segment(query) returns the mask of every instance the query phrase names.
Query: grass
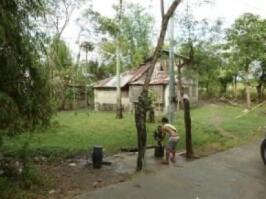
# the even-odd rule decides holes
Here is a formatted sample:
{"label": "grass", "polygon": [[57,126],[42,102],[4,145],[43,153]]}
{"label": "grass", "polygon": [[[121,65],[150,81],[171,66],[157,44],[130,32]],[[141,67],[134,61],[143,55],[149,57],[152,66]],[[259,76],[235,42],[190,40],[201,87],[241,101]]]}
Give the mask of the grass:
{"label": "grass", "polygon": [[[22,147],[25,142],[29,141],[30,144],[28,150],[32,155],[41,154],[52,157],[65,156],[88,151],[95,145],[102,145],[105,149],[105,153],[113,153],[119,151],[121,147],[132,147],[136,146],[136,133],[134,119],[134,115],[130,114],[126,114],[123,120],[116,119],[114,113],[102,112],[95,112],[79,111],[76,116],[73,112],[60,112],[53,119],[53,124],[51,128],[44,130],[40,129],[33,133],[27,133],[10,138],[4,138],[3,152],[10,154],[16,154]],[[258,127],[266,127],[266,106],[260,108],[253,111],[238,119],[233,119],[237,116],[242,113],[244,109],[240,107],[234,107],[225,105],[209,104],[201,107],[192,109],[191,114],[192,119],[193,141],[194,146],[199,150],[203,151],[214,150],[221,150],[243,143],[248,140],[259,135]],[[176,125],[181,136],[181,141],[178,145],[178,149],[184,148],[185,138],[184,132],[183,115],[178,113]],[[154,143],[153,138],[153,131],[159,123],[155,124],[148,124],[148,144]]]}

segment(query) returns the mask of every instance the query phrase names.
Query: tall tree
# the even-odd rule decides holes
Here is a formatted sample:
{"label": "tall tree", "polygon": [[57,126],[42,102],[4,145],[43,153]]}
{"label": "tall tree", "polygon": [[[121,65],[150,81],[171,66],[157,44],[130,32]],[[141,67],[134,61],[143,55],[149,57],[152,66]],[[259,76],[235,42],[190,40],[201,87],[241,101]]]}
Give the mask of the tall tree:
{"label": "tall tree", "polygon": [[48,125],[53,111],[51,100],[50,86],[47,77],[47,69],[43,60],[43,37],[44,33],[36,27],[41,15],[44,15],[45,1],[35,1],[27,0],[23,1],[15,0],[5,0],[0,2],[0,60],[1,64],[0,69],[0,98],[1,103],[0,130],[9,131],[7,130],[15,131],[22,127],[33,127],[37,125]]}
{"label": "tall tree", "polygon": [[119,6],[115,6],[114,8],[117,13],[114,18],[111,18],[103,16],[99,13],[89,8],[83,17],[86,18],[92,23],[92,27],[84,29],[90,29],[98,37],[97,39],[99,48],[99,52],[104,60],[111,65],[115,66],[115,55],[117,43],[116,38],[118,31],[121,33],[120,38],[120,43],[121,63],[123,66],[122,70],[129,69],[138,66],[145,60],[150,56],[150,52],[152,44],[152,35],[153,19],[151,15],[147,11],[147,10],[140,5],[135,3],[126,3],[126,0],[123,4],[123,14],[121,17],[121,21],[120,26],[118,26]]}
{"label": "tall tree", "polygon": [[121,95],[121,85],[120,68],[121,68],[120,65],[121,61],[120,63],[121,56],[120,54],[121,40],[121,34],[120,27],[122,15],[123,3],[122,5],[123,1],[121,0],[119,0],[119,4],[118,19],[118,31],[116,37],[116,72],[117,86],[116,84],[117,90],[117,94],[116,99],[117,97],[116,112],[116,116],[118,119],[122,119],[123,117],[123,111]]}
{"label": "tall tree", "polygon": [[266,61],[263,60],[260,64],[260,67],[255,71],[255,75],[257,82],[256,88],[257,92],[257,95],[258,101],[262,101],[264,96],[263,90],[264,90],[266,83]]}
{"label": "tall tree", "polygon": [[123,63],[126,69],[134,68],[140,65],[145,60],[150,56],[151,47],[152,45],[153,19],[151,15],[147,11],[145,8],[138,4],[126,3],[125,0],[124,7],[124,13],[122,17],[121,24],[121,34],[123,35],[122,42],[122,54],[125,59]]}
{"label": "tall tree", "polygon": [[[189,47],[193,46],[194,55],[193,58],[193,64],[190,64],[189,67],[183,67],[180,71],[181,76],[187,78],[191,78],[198,82],[200,88],[206,92],[208,96],[213,95],[216,91],[218,86],[217,81],[218,80],[214,74],[216,74],[217,70],[221,65],[221,57],[219,53],[220,49],[219,42],[220,44],[223,38],[223,33],[221,20],[217,19],[214,23],[210,23],[205,19],[200,20],[196,20],[193,13],[193,8],[202,5],[192,5],[195,7],[192,7],[191,2],[187,0],[186,6],[184,12],[178,13],[179,15],[177,19],[178,21],[177,25],[179,30],[179,35],[178,33],[176,39],[178,42],[178,54],[183,55],[188,58],[191,48]],[[205,1],[197,1],[205,4]]]}
{"label": "tall tree", "polygon": [[55,36],[52,40],[50,45],[48,49],[49,56],[48,58],[50,61],[50,63],[55,71],[54,72],[58,71],[62,71],[62,70],[67,68],[71,66],[72,64],[72,59],[70,51],[68,47],[65,42],[66,41],[61,40],[56,37]]}
{"label": "tall tree", "polygon": [[[146,75],[145,81],[143,87],[143,89],[139,97],[139,99],[136,105],[135,110],[135,120],[137,132],[138,140],[138,151],[137,166],[136,170],[140,172],[143,168],[143,165],[145,156],[146,146],[147,133],[146,128],[146,115],[149,104],[148,96],[149,84],[158,58],[163,44],[168,24],[169,20],[173,14],[177,7],[181,2],[181,0],[174,0],[172,4],[170,6],[166,13],[165,14],[163,10],[162,12],[162,20],[160,34],[157,43],[157,45],[153,53],[152,58],[149,69]],[[161,8],[164,8],[163,3],[165,2],[161,1],[162,5]]]}
{"label": "tall tree", "polygon": [[[169,95],[168,104],[167,113],[170,123],[174,124],[175,115],[177,104],[177,100],[175,85],[175,79],[174,60],[174,48],[175,44],[174,39],[174,25],[175,27],[174,21],[174,17],[171,17],[170,23],[169,34],[169,65],[168,69],[169,77],[169,84],[168,82],[169,88]],[[164,10],[164,7],[162,2],[162,8],[160,9]],[[163,14],[163,11],[162,12]]]}
{"label": "tall tree", "polygon": [[240,74],[245,84],[246,95],[246,99],[247,107],[250,108],[251,106],[250,87],[251,89],[251,78],[252,68],[254,67],[253,62],[256,61],[260,61],[262,57],[265,53],[265,26],[262,26],[260,17],[249,13],[246,13],[238,18],[234,23],[231,28],[227,29],[227,38],[229,49],[231,54],[235,55],[236,60],[234,60],[237,64],[239,68]]}
{"label": "tall tree", "polygon": [[94,47],[92,43],[88,41],[83,41],[81,44],[81,48],[85,51],[86,63],[87,65],[88,63],[88,52],[90,52],[94,50]]}
{"label": "tall tree", "polygon": [[123,8],[122,5],[122,1],[120,0],[118,6],[115,6],[116,14],[115,18],[111,18],[105,17],[94,11],[90,9],[86,13],[90,21],[94,21],[93,28],[97,34],[101,37],[100,42],[100,52],[104,59],[108,61],[110,65],[115,66],[116,70],[117,88],[117,109],[116,114],[117,118],[122,118],[121,86],[120,85],[120,72],[126,69],[138,66],[141,63],[147,58],[149,54],[150,44],[150,29],[152,20],[150,16],[146,14],[145,10],[140,5],[136,4],[125,4],[123,1]]}
{"label": "tall tree", "polygon": [[67,91],[68,86],[73,79],[73,72],[74,70],[72,58],[69,48],[64,41],[59,39],[55,36],[52,41],[47,51],[48,53],[47,60],[47,64],[49,64],[50,74],[50,81],[53,87],[53,94],[54,102],[55,100],[57,106],[60,110],[64,110],[66,101]]}
{"label": "tall tree", "polygon": [[48,25],[49,31],[52,31],[57,38],[60,39],[64,31],[69,23],[74,11],[79,8],[81,4],[85,0],[55,0],[57,1],[51,0],[47,0],[48,5],[46,13],[46,18],[45,23],[47,27]]}

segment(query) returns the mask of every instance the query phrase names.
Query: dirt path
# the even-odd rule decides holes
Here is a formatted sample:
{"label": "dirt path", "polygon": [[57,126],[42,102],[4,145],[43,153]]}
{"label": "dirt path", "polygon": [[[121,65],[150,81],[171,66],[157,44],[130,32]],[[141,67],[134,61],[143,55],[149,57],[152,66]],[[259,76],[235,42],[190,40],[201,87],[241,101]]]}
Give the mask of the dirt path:
{"label": "dirt path", "polygon": [[[50,190],[47,190],[49,199],[63,199],[72,198],[77,195],[84,193],[95,191],[106,186],[123,182],[130,179],[128,178],[135,174],[136,163],[137,153],[133,152],[129,152],[127,153],[118,153],[118,154],[105,157],[104,160],[107,161],[112,162],[112,165],[108,166],[104,166],[100,169],[93,169],[91,164],[88,164],[88,159],[84,156],[82,156],[71,159],[66,160],[62,162],[46,164],[39,164],[39,170],[41,170],[43,175],[51,179],[52,184]],[[148,166],[146,170],[147,173],[155,173],[156,171],[166,169],[165,165],[162,165],[160,159],[154,159],[154,151],[155,150],[151,149],[146,151],[146,163]]]}
{"label": "dirt path", "polygon": [[226,198],[231,199],[264,199],[266,194],[266,169],[261,160],[259,154],[259,142],[253,142],[253,143],[213,155],[192,162],[182,163],[181,167],[176,167],[172,166],[155,174],[148,175],[144,174],[139,176],[128,182],[122,183],[104,188],[94,192],[85,194],[81,196],[75,197],[75,199],[99,199],[112,198],[116,199],[121,198],[126,199],[137,198],[141,199],[148,198],[158,199],[165,198],[203,199],[222,199]]}
{"label": "dirt path", "polygon": [[125,170],[120,172],[115,169],[117,165],[114,160],[114,164],[110,166],[104,166],[100,169],[93,169],[91,164],[88,164],[86,157],[78,157],[80,158],[70,159],[62,162],[43,164],[39,164],[38,166],[43,176],[45,176],[51,183],[51,189],[47,190],[47,194],[49,199],[64,199],[71,198],[82,193],[90,191],[94,191],[98,189],[109,185],[118,183],[123,182],[129,178],[133,174]]}

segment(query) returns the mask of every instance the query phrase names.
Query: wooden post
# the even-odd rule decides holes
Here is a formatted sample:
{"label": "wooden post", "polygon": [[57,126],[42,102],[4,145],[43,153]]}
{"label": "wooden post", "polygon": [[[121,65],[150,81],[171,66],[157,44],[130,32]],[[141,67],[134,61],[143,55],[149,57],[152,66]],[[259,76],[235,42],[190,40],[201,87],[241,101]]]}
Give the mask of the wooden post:
{"label": "wooden post", "polygon": [[184,113],[184,119],[186,135],[186,157],[189,158],[193,158],[194,156],[192,145],[192,141],[191,124],[190,108],[190,104],[189,99],[187,95],[184,95],[183,97]]}

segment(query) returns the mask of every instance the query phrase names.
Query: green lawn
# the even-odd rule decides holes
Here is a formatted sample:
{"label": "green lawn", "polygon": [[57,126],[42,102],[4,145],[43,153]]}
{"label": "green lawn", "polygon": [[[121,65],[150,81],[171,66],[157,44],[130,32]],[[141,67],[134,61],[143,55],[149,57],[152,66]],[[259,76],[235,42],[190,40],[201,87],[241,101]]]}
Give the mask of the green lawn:
{"label": "green lawn", "polygon": [[[26,141],[30,139],[30,144],[28,149],[32,154],[41,153],[47,155],[69,155],[90,150],[93,145],[103,145],[106,153],[112,153],[118,151],[122,147],[131,147],[136,146],[136,133],[134,119],[134,115],[130,114],[126,114],[124,120],[115,119],[115,114],[106,112],[95,112],[79,111],[77,115],[72,112],[62,112],[58,113],[53,120],[53,124],[51,128],[37,131],[31,134],[27,133],[11,138],[4,138],[3,150],[7,153],[17,153]],[[240,107],[235,107],[224,105],[209,104],[192,110],[191,115],[192,119],[193,139],[194,146],[199,150],[203,151],[214,150],[221,150],[243,143],[248,140],[261,134],[257,129],[260,127],[266,127],[266,106],[260,108],[238,119],[235,119],[236,116],[242,113],[244,109]],[[177,116],[177,121],[176,125],[181,135],[181,141],[178,146],[179,149],[184,148],[184,135],[183,112]],[[148,144],[154,143],[152,135],[157,124],[148,124]]]}

